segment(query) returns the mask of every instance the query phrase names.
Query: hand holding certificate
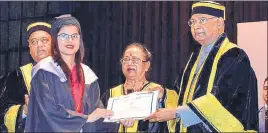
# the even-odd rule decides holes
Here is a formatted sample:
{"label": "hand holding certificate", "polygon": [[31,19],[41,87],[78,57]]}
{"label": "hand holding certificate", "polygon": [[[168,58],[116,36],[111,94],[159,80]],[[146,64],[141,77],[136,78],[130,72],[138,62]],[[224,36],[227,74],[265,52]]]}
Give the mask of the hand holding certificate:
{"label": "hand holding certificate", "polygon": [[107,109],[113,111],[113,115],[111,118],[107,118],[103,121],[106,122],[117,122],[121,119],[133,118],[136,119],[143,119],[147,117],[156,111],[157,105],[157,99],[159,91],[155,91],[148,93],[150,92],[144,91],[140,91],[142,92],[137,92],[122,96],[118,97],[111,98],[109,99]]}

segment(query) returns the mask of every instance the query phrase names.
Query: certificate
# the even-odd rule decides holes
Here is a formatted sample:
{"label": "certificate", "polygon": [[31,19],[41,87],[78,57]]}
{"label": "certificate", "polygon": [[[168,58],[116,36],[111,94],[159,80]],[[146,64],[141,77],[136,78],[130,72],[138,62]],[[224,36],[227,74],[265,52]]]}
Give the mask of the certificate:
{"label": "certificate", "polygon": [[119,97],[109,98],[108,103],[107,109],[113,111],[113,116],[104,120],[104,122],[118,122],[120,119],[133,118],[138,120],[143,119],[147,117],[156,111],[157,105],[157,99],[159,91],[155,91],[148,93],[150,92],[144,91],[140,91],[142,92],[136,92],[126,95],[121,96]]}

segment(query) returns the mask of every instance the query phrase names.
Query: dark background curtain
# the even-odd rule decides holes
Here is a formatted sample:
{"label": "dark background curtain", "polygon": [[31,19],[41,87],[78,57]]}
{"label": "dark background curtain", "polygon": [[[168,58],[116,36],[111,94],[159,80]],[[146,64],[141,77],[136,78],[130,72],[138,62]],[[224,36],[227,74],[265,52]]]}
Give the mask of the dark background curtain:
{"label": "dark background curtain", "polygon": [[[191,37],[190,29],[187,23],[190,17],[192,1],[174,2],[176,1],[155,2],[151,1],[133,2],[128,1],[126,2],[70,2],[49,2],[45,1],[39,2],[29,2],[31,1],[19,2],[14,1],[12,2],[0,2],[1,13],[0,18],[0,33],[1,37],[0,46],[0,74],[17,69],[20,66],[26,64],[32,60],[29,53],[26,28],[30,22],[45,21],[50,22],[53,18],[62,14],[72,14],[80,21],[84,38],[85,46],[85,57],[84,62],[92,68],[99,78],[99,82],[101,89],[101,94],[105,90],[121,83],[124,79],[121,70],[120,60],[123,50],[127,44],[133,41],[143,42],[152,51],[153,57],[151,73],[150,74],[151,80],[171,88],[176,77],[187,61],[191,51],[199,45]],[[245,1],[227,1],[229,2],[220,1],[220,3],[226,6],[226,31],[230,40],[235,43],[237,42],[237,23],[257,21],[268,21],[268,1]]]}

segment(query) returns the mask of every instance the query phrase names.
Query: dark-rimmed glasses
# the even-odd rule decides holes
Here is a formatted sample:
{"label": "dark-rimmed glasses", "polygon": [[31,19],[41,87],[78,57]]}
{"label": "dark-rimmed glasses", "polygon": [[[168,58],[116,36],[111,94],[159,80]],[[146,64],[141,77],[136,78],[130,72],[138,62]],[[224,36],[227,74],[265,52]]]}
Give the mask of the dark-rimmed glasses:
{"label": "dark-rimmed glasses", "polygon": [[130,63],[130,61],[134,64],[140,64],[142,62],[146,62],[148,61],[144,61],[137,57],[129,58],[130,57],[125,57],[120,60],[121,64],[126,64]]}
{"label": "dark-rimmed glasses", "polygon": [[209,18],[203,17],[199,18],[198,20],[194,19],[191,19],[187,22],[190,27],[194,26],[197,22],[198,22],[198,23],[203,25],[207,23],[209,19],[213,19],[218,17],[215,17]]}

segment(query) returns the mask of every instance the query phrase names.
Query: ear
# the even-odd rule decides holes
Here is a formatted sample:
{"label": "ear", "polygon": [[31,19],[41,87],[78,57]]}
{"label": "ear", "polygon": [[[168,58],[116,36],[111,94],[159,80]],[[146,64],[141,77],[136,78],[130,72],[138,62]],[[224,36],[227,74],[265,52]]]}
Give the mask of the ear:
{"label": "ear", "polygon": [[224,19],[221,17],[217,19],[217,27],[219,28],[224,27]]}
{"label": "ear", "polygon": [[146,62],[146,67],[145,71],[146,73],[149,69],[151,64],[148,60],[148,62]]}
{"label": "ear", "polygon": [[31,41],[27,40],[28,44],[29,49],[30,47],[30,42]]}

